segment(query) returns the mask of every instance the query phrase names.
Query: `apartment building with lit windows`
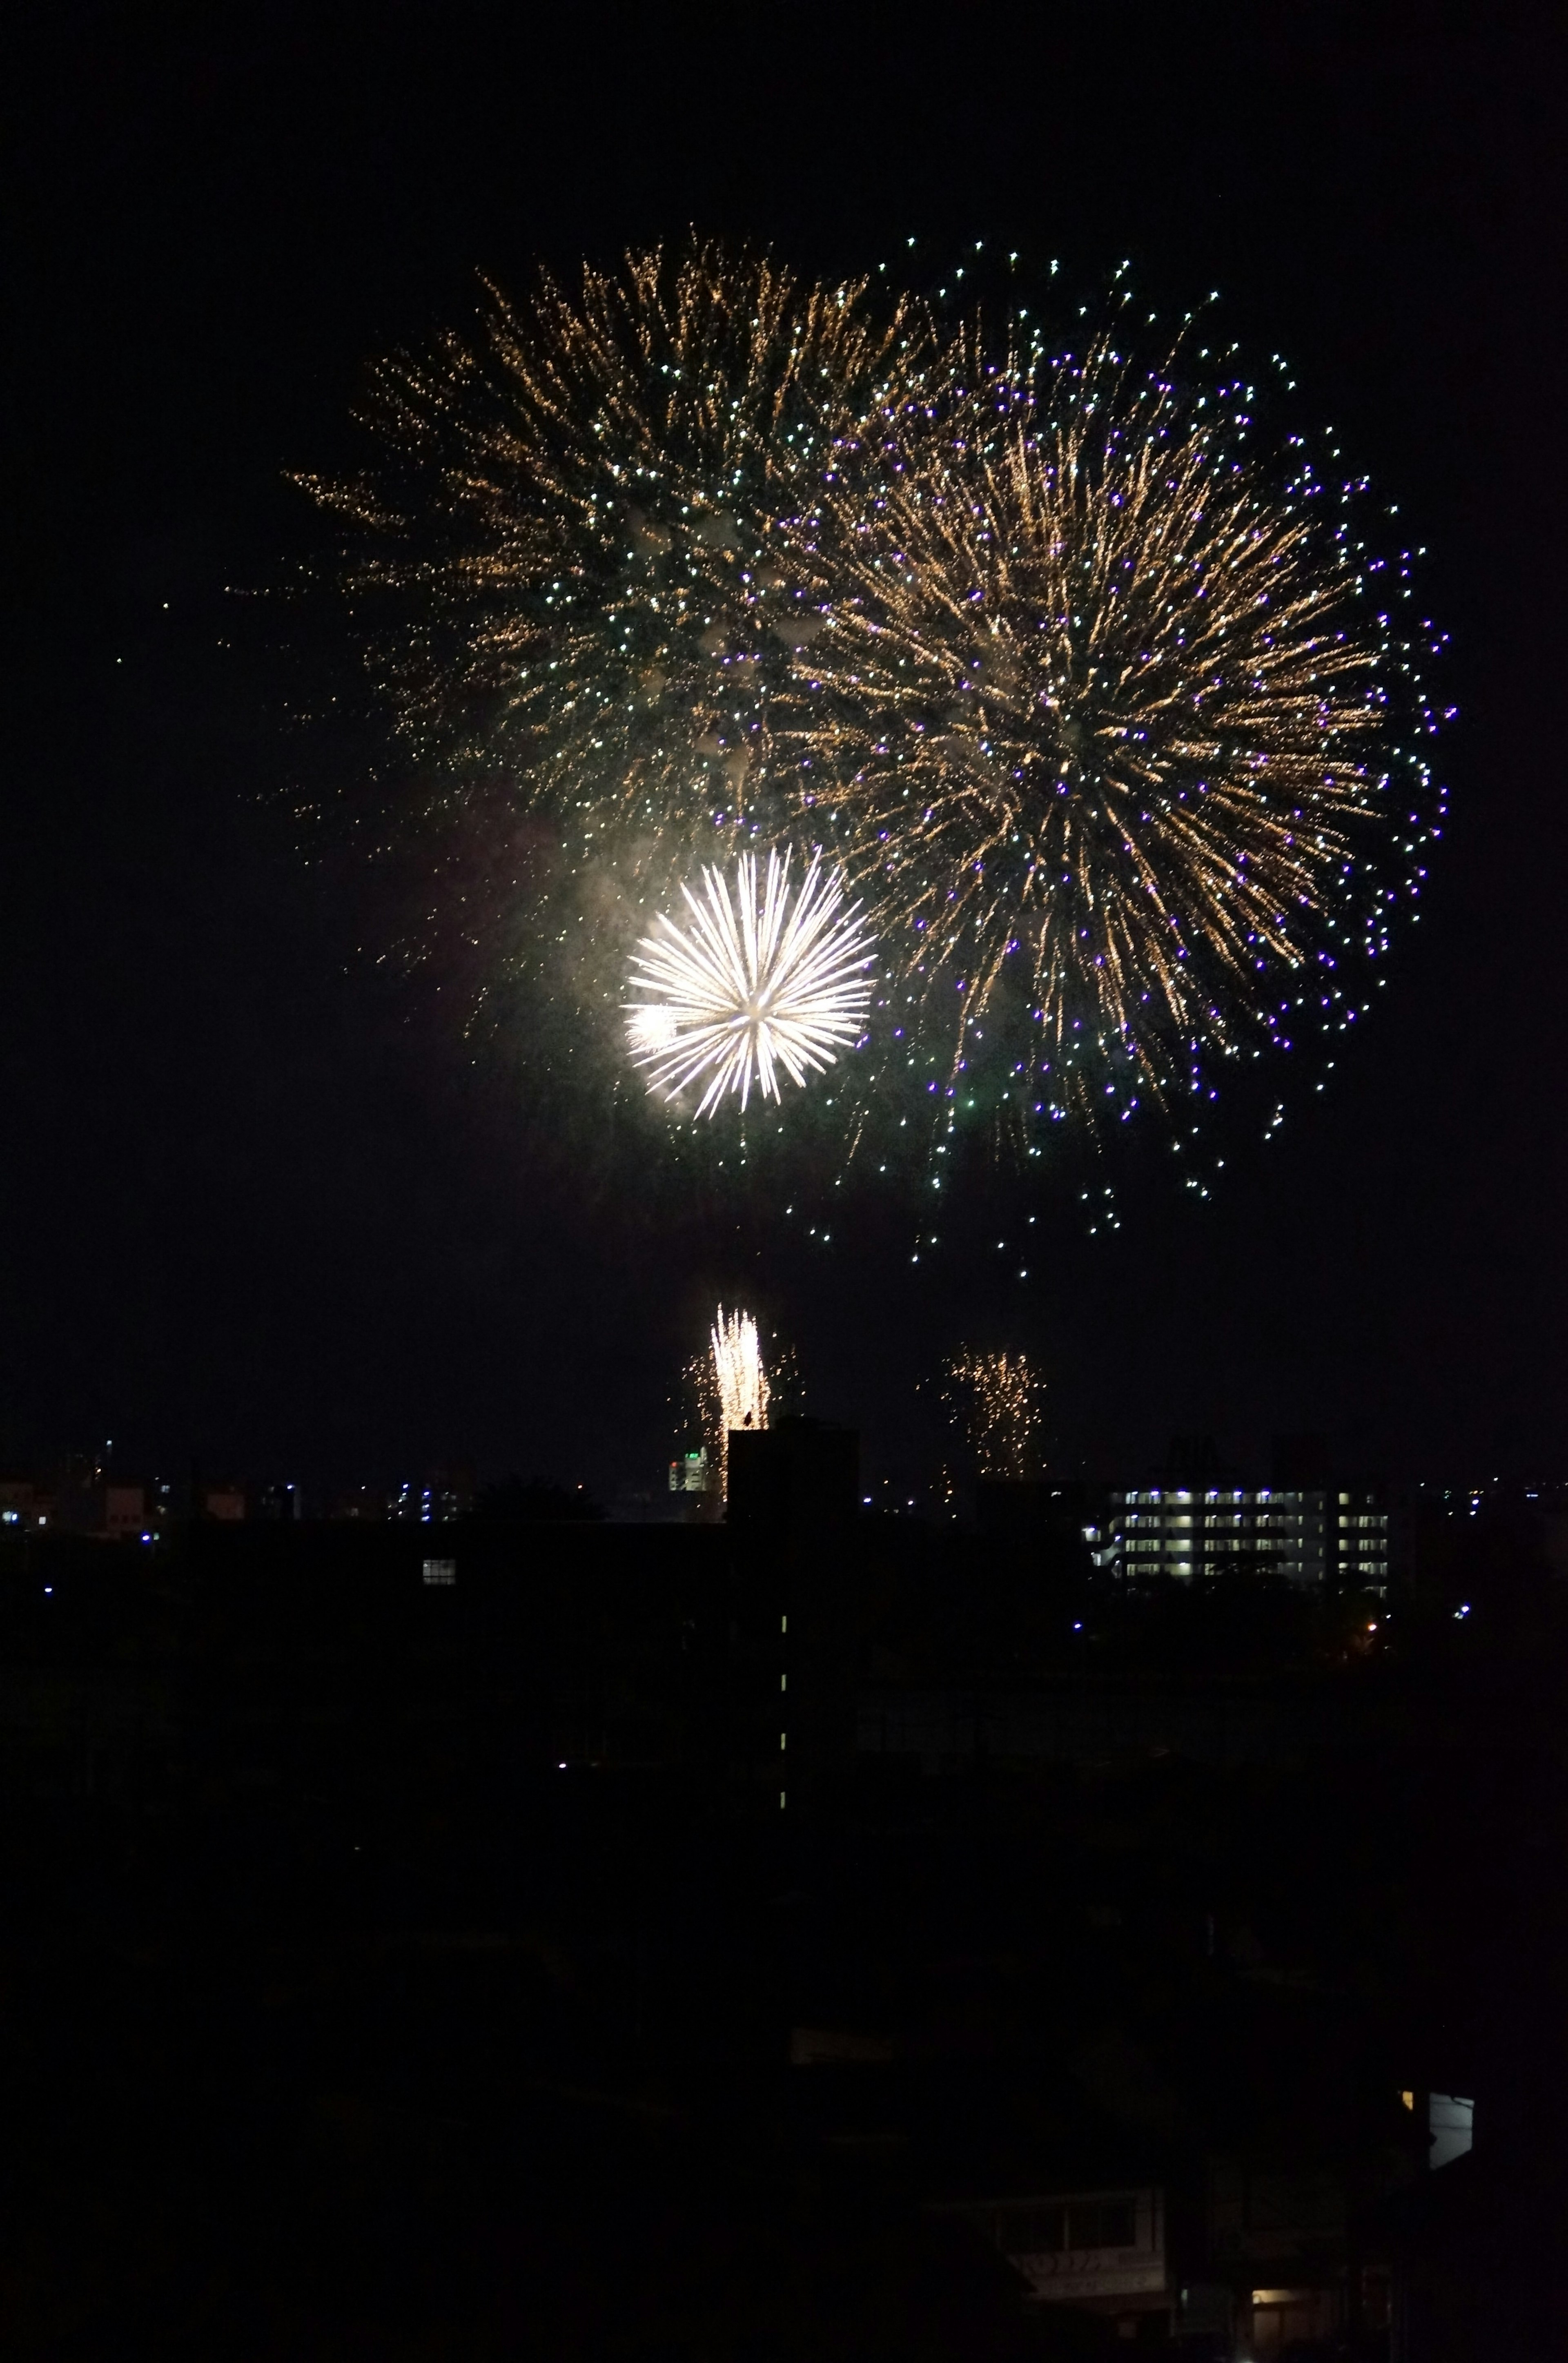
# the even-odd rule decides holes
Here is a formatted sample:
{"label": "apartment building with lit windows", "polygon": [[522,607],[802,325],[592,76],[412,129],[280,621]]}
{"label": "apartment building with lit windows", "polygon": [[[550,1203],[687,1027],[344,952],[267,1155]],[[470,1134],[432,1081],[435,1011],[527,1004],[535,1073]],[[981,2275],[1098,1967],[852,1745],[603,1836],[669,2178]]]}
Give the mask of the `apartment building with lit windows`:
{"label": "apartment building with lit windows", "polygon": [[1382,1596],[1388,1588],[1392,1542],[1398,1522],[1387,1487],[1377,1484],[1269,1487],[1192,1483],[1113,1489],[1106,1495],[1099,1524],[1084,1530],[1096,1563],[1136,1591],[1167,1580],[1184,1582],[1253,1570],[1302,1588],[1364,1589]]}
{"label": "apartment building with lit windows", "polygon": [[1347,1589],[1362,1588],[1385,1596],[1388,1589],[1391,1557],[1397,1554],[1400,1541],[1400,1518],[1386,1486],[1364,1484],[1336,1490],[1332,1517],[1339,1585]]}

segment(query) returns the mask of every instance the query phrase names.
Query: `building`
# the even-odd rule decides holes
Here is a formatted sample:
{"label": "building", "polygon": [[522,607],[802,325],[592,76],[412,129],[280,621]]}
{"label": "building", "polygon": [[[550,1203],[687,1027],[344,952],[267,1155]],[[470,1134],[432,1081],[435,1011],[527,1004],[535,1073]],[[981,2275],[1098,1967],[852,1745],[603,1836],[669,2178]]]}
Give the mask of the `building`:
{"label": "building", "polygon": [[728,1438],[727,1529],[735,1538],[737,1562],[755,1569],[752,1640],[758,1726],[768,1757],[772,1726],[778,1726],[777,1780],[778,1810],[853,1768],[856,1753],[856,1652],[847,1550],[860,1507],[858,1432],[792,1414],[766,1429],[731,1430]]}
{"label": "building", "polygon": [[709,1457],[705,1448],[686,1452],[668,1463],[668,1492],[673,1494],[694,1494],[706,1495],[711,1490],[709,1471]]}
{"label": "building", "polygon": [[1137,1590],[1162,1580],[1187,1581],[1245,1570],[1277,1576],[1297,1586],[1321,1589],[1333,1561],[1328,1495],[1322,1489],[1158,1486],[1111,1490],[1101,1527],[1088,1536],[1100,1566],[1113,1568],[1123,1583]]}
{"label": "building", "polygon": [[476,1489],[473,1470],[466,1465],[432,1471],[421,1485],[407,1481],[395,1487],[384,1500],[384,1516],[392,1521],[425,1524],[447,1524],[466,1516],[473,1509]]}
{"label": "building", "polygon": [[304,1487],[297,1481],[271,1481],[259,1488],[256,1492],[254,1514],[260,1519],[272,1522],[300,1522],[306,1514]]}
{"label": "building", "polygon": [[1112,1489],[1104,1496],[1097,1515],[1088,1511],[1084,1533],[1096,1565],[1135,1592],[1170,1579],[1186,1583],[1243,1572],[1275,1577],[1302,1590],[1363,1590],[1384,1598],[1397,1569],[1405,1524],[1393,1491],[1386,1485],[1364,1481],[1350,1484],[1251,1487],[1235,1483],[1161,1484]]}
{"label": "building", "polygon": [[[360,1484],[340,1488],[332,1495],[328,1514],[335,1521],[382,1521],[390,1514],[387,1494],[375,1485]],[[390,1514],[411,1518],[416,1515],[414,1490],[406,1486],[403,1491],[410,1506]]]}
{"label": "building", "polygon": [[840,1531],[855,1519],[859,1506],[859,1438],[856,1431],[801,1415],[787,1414],[766,1429],[733,1429],[728,1439],[729,1471],[727,1522],[754,1537],[792,1542]]}
{"label": "building", "polygon": [[28,1479],[13,1478],[0,1481],[0,1525],[9,1528],[37,1529],[49,1527],[55,1518],[55,1496]]}
{"label": "building", "polygon": [[1332,1498],[1332,1537],[1335,1557],[1334,1574],[1340,1589],[1364,1589],[1386,1597],[1388,1589],[1391,1567],[1397,1564],[1403,1521],[1386,1486],[1364,1483],[1337,1489]]}
{"label": "building", "polygon": [[138,1481],[106,1476],[103,1469],[70,1464],[58,1489],[23,1479],[0,1480],[0,1525],[28,1530],[51,1529],[95,1539],[140,1540],[149,1537],[151,1522],[149,1488]]}
{"label": "building", "polygon": [[103,1489],[103,1520],[101,1531],[109,1539],[140,1539],[149,1532],[147,1488],[138,1483],[119,1481],[106,1483]]}
{"label": "building", "polygon": [[1170,2323],[1171,2293],[1166,2258],[1164,2191],[1147,2186],[962,2202],[950,2211],[965,2217],[1010,2262],[1038,2302],[1067,2304],[1115,2319],[1120,2335],[1135,2338],[1142,2324],[1164,2332]]}

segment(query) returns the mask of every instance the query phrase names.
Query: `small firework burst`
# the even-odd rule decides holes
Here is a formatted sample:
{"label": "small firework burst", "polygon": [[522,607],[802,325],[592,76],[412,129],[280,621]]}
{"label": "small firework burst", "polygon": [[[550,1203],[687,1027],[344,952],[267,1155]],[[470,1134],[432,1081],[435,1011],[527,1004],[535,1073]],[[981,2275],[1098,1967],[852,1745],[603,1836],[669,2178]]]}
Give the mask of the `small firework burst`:
{"label": "small firework burst", "polygon": [[1020,1481],[1034,1477],[1039,1471],[1043,1381],[1025,1354],[963,1349],[947,1367],[951,1388],[948,1403],[960,1420],[982,1479]]}
{"label": "small firework burst", "polygon": [[693,1085],[702,1088],[696,1114],[711,1115],[726,1095],[734,1095],[745,1111],[754,1085],[764,1097],[778,1099],[780,1071],[799,1087],[859,1038],[868,1006],[874,958],[857,904],[845,907],[843,884],[814,860],[791,896],[789,857],[770,851],[760,884],[755,857],[741,855],[732,881],[716,866],[706,867],[702,893],[682,887],[688,916],[684,928],[662,915],[655,932],[644,938],[634,964],[631,989],[649,997],[628,1005],[627,1033],[634,1059],[646,1072],[650,1088],[671,1100]]}

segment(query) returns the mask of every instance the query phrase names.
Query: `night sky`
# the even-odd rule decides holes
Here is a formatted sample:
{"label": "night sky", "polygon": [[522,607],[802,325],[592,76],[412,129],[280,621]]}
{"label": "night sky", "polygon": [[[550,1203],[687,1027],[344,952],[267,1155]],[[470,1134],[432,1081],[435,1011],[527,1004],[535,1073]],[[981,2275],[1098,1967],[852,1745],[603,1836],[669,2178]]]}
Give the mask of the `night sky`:
{"label": "night sky", "polygon": [[[963,1337],[1040,1353],[1059,1467],[1134,1470],[1196,1429],[1261,1468],[1276,1430],[1327,1430],[1346,1464],[1402,1476],[1562,1473],[1568,1468],[1563,1073],[1568,988],[1562,371],[1568,36],[1556,10],[1418,13],[1350,7],[850,9],[779,2],[769,8],[215,12],[39,10],[6,61],[9,495],[0,1275],[0,1448],[17,1459],[114,1437],[140,1467],[374,1478],[458,1459],[621,1487],[655,1481],[670,1442],[666,1401],[715,1292],[743,1286],[799,1348],[810,1408],[860,1422],[872,1472],[918,1467],[931,1412],[913,1389]],[[914,1276],[901,1257],[800,1252],[738,1272],[723,1241],[576,1191],[435,984],[378,967],[379,881],[318,850],[290,817],[300,782],[352,796],[368,749],[292,723],[291,654],[225,587],[276,582],[320,537],[284,471],[334,464],[366,361],[470,315],[476,270],[520,289],[533,262],[595,257],[686,227],[765,241],[812,272],[893,260],[908,238],[991,240],[1093,275],[1130,256],[1151,299],[1176,309],[1216,287],[1247,350],[1292,358],[1306,417],[1330,422],[1429,552],[1425,604],[1453,638],[1437,688],[1463,715],[1441,749],[1453,809],[1424,910],[1323,1094],[1297,1074],[1274,1145],[1240,1130],[1210,1201],[1141,1182],[1109,1239],[1052,1216],[1026,1289],[957,1257]]]}

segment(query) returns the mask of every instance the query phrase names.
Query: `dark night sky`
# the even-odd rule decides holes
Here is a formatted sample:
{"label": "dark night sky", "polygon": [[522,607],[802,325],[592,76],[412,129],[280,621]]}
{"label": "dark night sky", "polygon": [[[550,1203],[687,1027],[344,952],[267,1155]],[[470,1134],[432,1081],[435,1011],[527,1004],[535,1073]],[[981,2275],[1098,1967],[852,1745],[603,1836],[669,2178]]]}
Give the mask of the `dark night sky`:
{"label": "dark night sky", "polygon": [[966,1335],[1042,1352],[1063,1459],[1134,1463],[1184,1427],[1259,1457],[1276,1429],[1324,1427],[1352,1459],[1408,1474],[1563,1469],[1568,1270],[1563,1234],[1565,960],[1563,291],[1568,37],[1553,9],[1390,13],[1366,7],[955,7],[935,33],[899,12],[777,2],[765,9],[260,10],[31,11],[6,61],[10,483],[6,759],[0,1444],[17,1455],[117,1434],[142,1460],[373,1474],[459,1455],[613,1483],[648,1477],[665,1450],[664,1398],[707,1297],[736,1276],[685,1228],[662,1237],[580,1212],[536,1170],[524,1127],[438,1004],[390,983],[357,952],[376,928],[375,897],[302,861],[285,801],[301,769],[354,765],[353,746],[304,749],[286,723],[283,671],[236,637],[226,585],[274,576],[314,531],[281,471],[335,459],[363,362],[467,312],[476,267],[519,286],[529,265],[696,226],[763,239],[811,269],[875,264],[913,234],[995,240],[1095,272],[1128,254],[1162,303],[1222,289],[1235,333],[1296,361],[1308,413],[1331,422],[1431,553],[1427,597],[1455,642],[1441,687],[1464,716],[1443,749],[1454,814],[1423,918],[1325,1094],[1297,1088],[1279,1142],[1238,1144],[1211,1203],[1144,1190],[1110,1241],[1055,1226],[1026,1292],[952,1264],[915,1284],[898,1260],[778,1261],[759,1295],[800,1345],[811,1406],[862,1420],[876,1469],[909,1459],[912,1382]]}

